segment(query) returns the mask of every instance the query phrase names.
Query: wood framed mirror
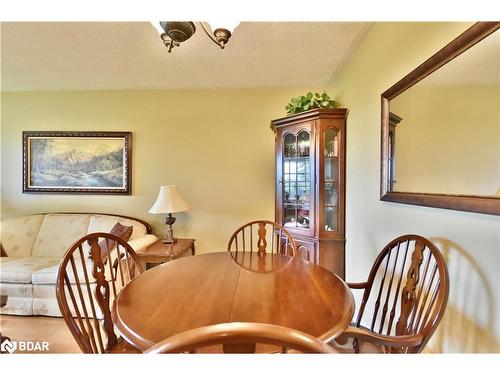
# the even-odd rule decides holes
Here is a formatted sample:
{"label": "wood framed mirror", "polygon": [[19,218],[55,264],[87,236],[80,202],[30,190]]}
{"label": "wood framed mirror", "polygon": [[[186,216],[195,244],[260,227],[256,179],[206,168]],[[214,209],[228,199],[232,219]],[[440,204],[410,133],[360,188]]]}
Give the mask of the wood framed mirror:
{"label": "wood framed mirror", "polygon": [[464,32],[382,94],[381,158],[380,199],[386,201],[458,210],[500,215],[500,22],[478,22]]}

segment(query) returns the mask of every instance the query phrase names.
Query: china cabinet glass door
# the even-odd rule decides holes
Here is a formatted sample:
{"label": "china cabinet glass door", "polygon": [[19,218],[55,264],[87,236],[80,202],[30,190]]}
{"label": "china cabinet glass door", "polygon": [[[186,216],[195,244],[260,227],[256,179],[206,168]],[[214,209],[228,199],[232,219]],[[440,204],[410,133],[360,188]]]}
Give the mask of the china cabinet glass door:
{"label": "china cabinet glass door", "polygon": [[339,178],[339,135],[336,129],[329,128],[324,131],[324,143],[323,147],[324,153],[323,158],[324,156],[323,190],[323,216],[324,226],[323,230],[330,232],[338,230],[338,212]]}
{"label": "china cabinet glass door", "polygon": [[283,210],[283,224],[285,228],[296,229],[309,230],[312,212],[310,207],[311,185],[310,132],[303,130],[296,134],[289,133],[284,137],[283,150],[283,166],[282,164],[283,178],[282,204]]}

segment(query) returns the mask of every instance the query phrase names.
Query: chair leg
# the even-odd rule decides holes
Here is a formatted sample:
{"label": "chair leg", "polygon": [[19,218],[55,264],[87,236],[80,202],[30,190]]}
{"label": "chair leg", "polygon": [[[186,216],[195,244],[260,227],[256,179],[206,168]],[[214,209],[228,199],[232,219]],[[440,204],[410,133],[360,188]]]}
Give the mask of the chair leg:
{"label": "chair leg", "polygon": [[358,354],[360,349],[359,340],[356,338],[354,338],[353,343],[353,348],[355,353]]}

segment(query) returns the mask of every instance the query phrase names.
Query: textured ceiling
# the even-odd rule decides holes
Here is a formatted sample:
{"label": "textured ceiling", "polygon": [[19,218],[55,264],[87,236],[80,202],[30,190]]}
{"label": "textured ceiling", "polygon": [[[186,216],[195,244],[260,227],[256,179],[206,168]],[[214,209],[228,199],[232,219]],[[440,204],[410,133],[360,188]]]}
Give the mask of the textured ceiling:
{"label": "textured ceiling", "polygon": [[45,22],[41,23],[1,23],[2,91],[31,90],[149,89],[216,88],[323,87],[353,50],[369,28],[370,23],[350,22],[243,22],[236,28],[228,45],[222,50],[207,38],[198,23],[195,35],[170,54],[162,44],[158,33],[149,22],[92,22],[64,23]]}

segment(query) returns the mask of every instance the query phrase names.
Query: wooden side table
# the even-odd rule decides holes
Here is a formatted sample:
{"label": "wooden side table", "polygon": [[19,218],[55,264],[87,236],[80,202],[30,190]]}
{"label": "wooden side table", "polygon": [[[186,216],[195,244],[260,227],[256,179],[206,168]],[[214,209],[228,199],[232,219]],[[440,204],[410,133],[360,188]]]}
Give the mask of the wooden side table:
{"label": "wooden side table", "polygon": [[150,264],[157,264],[167,262],[171,260],[190,255],[195,255],[195,239],[183,238],[178,238],[176,243],[173,244],[163,243],[160,239],[149,246],[136,252],[139,259],[143,264],[144,268],[148,269]]}

